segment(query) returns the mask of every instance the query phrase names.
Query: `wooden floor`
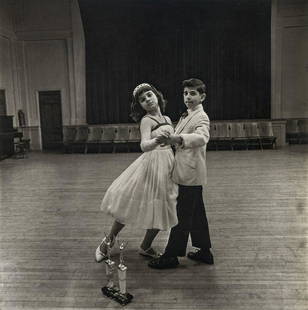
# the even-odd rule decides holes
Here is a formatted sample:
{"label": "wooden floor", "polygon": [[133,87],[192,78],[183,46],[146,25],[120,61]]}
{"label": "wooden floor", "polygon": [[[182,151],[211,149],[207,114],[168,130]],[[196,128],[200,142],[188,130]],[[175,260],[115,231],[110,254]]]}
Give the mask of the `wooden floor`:
{"label": "wooden floor", "polygon": [[[308,153],[307,146],[293,146],[280,150],[208,152],[208,167],[207,210],[215,258],[215,266],[208,266],[190,261],[186,258],[181,259],[181,267],[173,270],[159,271],[149,269],[144,258],[136,253],[144,232],[127,226],[120,237],[129,241],[126,258],[129,269],[128,276],[128,287],[135,300],[125,309],[192,309],[223,310],[308,310]],[[121,309],[120,305],[102,296],[100,289],[105,283],[104,265],[94,263],[94,251],[104,232],[108,230],[111,220],[104,217],[98,208],[108,184],[137,157],[139,153],[97,154],[57,154],[31,153],[28,159],[7,159],[0,162],[0,309]],[[168,234],[162,231],[154,243],[157,248],[163,250]]]}

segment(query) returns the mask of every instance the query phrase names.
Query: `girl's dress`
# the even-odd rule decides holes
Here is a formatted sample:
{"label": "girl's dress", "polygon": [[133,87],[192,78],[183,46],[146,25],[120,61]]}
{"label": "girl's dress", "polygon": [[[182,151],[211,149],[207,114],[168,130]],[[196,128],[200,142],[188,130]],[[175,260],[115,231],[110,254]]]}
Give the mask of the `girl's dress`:
{"label": "girl's dress", "polygon": [[[144,153],[139,157],[117,178],[113,182],[106,192],[101,205],[101,210],[115,218],[115,220],[123,224],[131,224],[146,229],[155,229],[166,230],[176,225],[178,221],[177,218],[176,206],[178,191],[178,187],[171,179],[171,175],[174,163],[174,155],[170,146],[162,146],[158,145],[155,149]],[[151,138],[155,138],[162,133],[162,131],[174,132],[172,125],[166,121],[160,124],[156,119],[152,118],[158,124],[152,129]]]}

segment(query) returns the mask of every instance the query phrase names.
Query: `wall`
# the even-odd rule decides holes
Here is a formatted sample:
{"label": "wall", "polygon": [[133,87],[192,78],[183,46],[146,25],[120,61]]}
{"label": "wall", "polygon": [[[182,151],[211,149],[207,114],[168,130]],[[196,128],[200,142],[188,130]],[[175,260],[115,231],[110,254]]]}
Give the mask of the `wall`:
{"label": "wall", "polygon": [[281,118],[308,118],[308,112],[308,52],[308,2],[304,0],[273,0],[272,5],[272,113],[272,118],[280,119]]}
{"label": "wall", "polygon": [[85,95],[85,60],[84,37],[77,0],[15,0],[1,0],[0,5],[0,88],[6,88],[7,106],[8,114],[15,116],[13,125],[17,126],[17,110],[22,109],[26,115],[26,128],[23,129],[25,136],[31,138],[31,149],[41,149],[40,126],[38,98],[38,90],[61,90],[62,110],[63,125],[85,124],[86,120]]}
{"label": "wall", "polygon": [[[78,0],[0,0],[0,89],[6,89],[7,113],[14,116],[14,124],[17,125],[17,112],[20,108],[25,111],[27,124],[26,133],[31,139],[33,149],[40,149],[40,127],[37,97],[37,90],[58,89],[62,90],[62,109],[63,125],[86,124],[85,73],[85,42],[78,4]],[[306,0],[272,0],[272,94],[271,115],[273,119],[308,117],[308,66],[307,62],[308,48],[308,4]]]}
{"label": "wall", "polygon": [[6,109],[8,114],[12,114],[14,112],[15,108],[14,85],[16,81],[16,77],[14,74],[15,60],[13,52],[14,46],[16,42],[15,39],[13,14],[12,8],[7,1],[0,1],[0,89],[5,89],[6,101]]}
{"label": "wall", "polygon": [[74,72],[75,80],[74,80],[76,108],[75,116],[73,117],[76,124],[82,124],[86,122],[86,91],[85,80],[86,76],[85,57],[85,39],[82,21],[79,6],[77,1],[72,1],[71,9],[72,21],[72,40]]}

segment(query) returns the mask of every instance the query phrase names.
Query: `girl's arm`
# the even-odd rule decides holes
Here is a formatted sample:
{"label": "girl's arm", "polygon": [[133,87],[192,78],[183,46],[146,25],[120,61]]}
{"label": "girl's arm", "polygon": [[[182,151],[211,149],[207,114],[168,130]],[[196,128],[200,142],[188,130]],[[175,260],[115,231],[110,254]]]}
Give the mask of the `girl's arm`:
{"label": "girl's arm", "polygon": [[156,148],[157,147],[159,143],[156,138],[151,138],[151,130],[153,125],[153,121],[149,118],[148,117],[144,117],[141,121],[140,125],[141,139],[140,147],[143,152],[147,152],[152,150]]}

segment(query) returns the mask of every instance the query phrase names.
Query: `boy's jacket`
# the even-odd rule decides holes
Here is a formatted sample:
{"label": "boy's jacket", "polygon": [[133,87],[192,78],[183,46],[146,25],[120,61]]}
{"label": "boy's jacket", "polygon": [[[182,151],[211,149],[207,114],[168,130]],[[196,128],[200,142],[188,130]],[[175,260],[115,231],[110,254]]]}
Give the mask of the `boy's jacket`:
{"label": "boy's jacket", "polygon": [[210,136],[209,131],[210,121],[201,104],[200,104],[194,112],[189,112],[185,118],[181,117],[175,129],[175,134],[181,135],[183,142],[182,146],[178,146],[176,149],[175,160],[175,164],[172,175],[172,178],[175,183],[182,185],[192,186],[197,185],[205,185],[207,181],[206,170],[206,149]]}

